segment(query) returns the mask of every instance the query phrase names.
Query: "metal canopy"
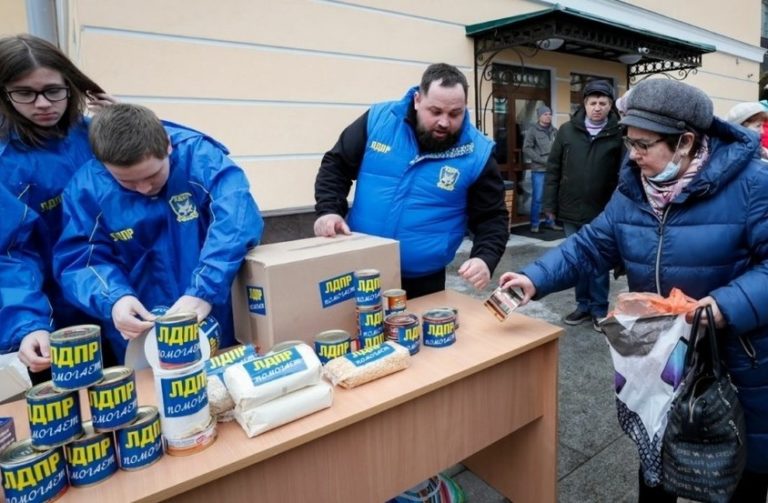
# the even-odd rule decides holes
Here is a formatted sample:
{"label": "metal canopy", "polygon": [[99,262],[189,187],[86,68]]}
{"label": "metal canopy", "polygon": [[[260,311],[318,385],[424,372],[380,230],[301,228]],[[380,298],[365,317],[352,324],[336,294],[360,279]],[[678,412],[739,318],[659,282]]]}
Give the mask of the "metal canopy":
{"label": "metal canopy", "polygon": [[[701,66],[701,54],[714,52],[716,47],[706,44],[698,44],[618,23],[573,9],[557,5],[548,9],[511,17],[465,26],[466,34],[475,40],[476,113],[479,125],[482,112],[480,105],[480,87],[482,80],[493,81],[492,61],[497,54],[508,49],[513,50],[523,64],[523,57],[533,57],[540,49],[604,60],[613,60],[628,64],[627,78],[632,83],[651,74],[664,73],[669,77],[681,80]],[[676,75],[665,73],[673,71]]]}

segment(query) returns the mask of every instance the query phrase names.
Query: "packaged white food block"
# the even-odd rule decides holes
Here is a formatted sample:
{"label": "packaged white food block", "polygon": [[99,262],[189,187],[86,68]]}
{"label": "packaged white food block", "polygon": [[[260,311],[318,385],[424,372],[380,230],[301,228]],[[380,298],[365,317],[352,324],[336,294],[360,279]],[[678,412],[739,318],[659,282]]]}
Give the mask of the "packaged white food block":
{"label": "packaged white food block", "polygon": [[299,344],[278,352],[257,358],[252,361],[234,365],[226,369],[224,373],[224,381],[235,404],[243,409],[251,408],[320,381],[322,373],[322,365],[311,347],[305,344]]}
{"label": "packaged white food block", "polygon": [[333,387],[323,380],[316,384],[308,386],[257,406],[246,408],[237,405],[234,411],[234,417],[245,431],[249,438],[331,406],[333,397]]}
{"label": "packaged white food block", "polygon": [[216,416],[217,420],[221,422],[233,420],[232,411],[235,404],[225,385],[223,378],[224,371],[229,367],[236,364],[254,360],[257,356],[254,348],[248,344],[231,349],[211,358],[205,362],[205,369],[207,376],[207,390],[211,413]]}
{"label": "packaged white food block", "polygon": [[329,361],[324,368],[325,375],[330,379],[333,384],[348,388],[352,388],[406,368],[410,365],[410,355],[409,350],[397,343],[388,341],[379,346],[355,351]]}

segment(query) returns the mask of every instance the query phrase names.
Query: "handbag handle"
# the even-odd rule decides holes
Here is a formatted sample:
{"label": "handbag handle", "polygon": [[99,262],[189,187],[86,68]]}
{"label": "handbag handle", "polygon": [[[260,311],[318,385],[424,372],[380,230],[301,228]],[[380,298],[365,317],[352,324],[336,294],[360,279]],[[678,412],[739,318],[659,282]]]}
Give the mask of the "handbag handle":
{"label": "handbag handle", "polygon": [[718,349],[714,324],[714,316],[710,304],[697,308],[694,314],[691,331],[689,339],[689,349],[686,354],[684,369],[690,368],[693,358],[696,353],[696,347],[699,337],[699,330],[701,323],[702,312],[706,312],[707,323],[705,336],[709,339],[711,365],[714,376],[719,379],[722,372]]}

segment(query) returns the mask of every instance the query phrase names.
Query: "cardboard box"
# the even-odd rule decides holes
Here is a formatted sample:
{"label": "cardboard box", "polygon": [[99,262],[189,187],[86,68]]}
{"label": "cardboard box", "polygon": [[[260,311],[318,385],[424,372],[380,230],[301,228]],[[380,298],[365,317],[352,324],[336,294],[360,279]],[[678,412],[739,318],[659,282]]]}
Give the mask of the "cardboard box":
{"label": "cardboard box", "polygon": [[333,238],[318,237],[258,246],[250,250],[233,285],[232,297],[236,339],[242,343],[254,344],[261,352],[269,350],[275,343],[288,340],[302,340],[312,345],[316,334],[324,330],[341,329],[348,331],[354,338],[357,330],[357,323],[352,275],[355,270],[374,268],[380,271],[382,291],[400,286],[399,243],[394,240],[356,233],[350,236],[337,236]]}

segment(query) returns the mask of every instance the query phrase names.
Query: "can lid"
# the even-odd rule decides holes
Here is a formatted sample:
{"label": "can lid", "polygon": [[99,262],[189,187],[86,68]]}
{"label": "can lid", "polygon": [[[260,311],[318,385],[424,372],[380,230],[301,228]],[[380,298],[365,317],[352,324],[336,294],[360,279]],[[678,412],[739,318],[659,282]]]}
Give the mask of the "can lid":
{"label": "can lid", "polygon": [[30,399],[38,399],[59,396],[63,396],[75,391],[61,391],[55,388],[52,380],[35,385],[25,393],[25,398]]}
{"label": "can lid", "polygon": [[97,325],[78,325],[74,326],[66,327],[55,331],[50,334],[50,342],[55,343],[67,341],[73,341],[95,337],[100,337],[100,327]]}
{"label": "can lid", "polygon": [[336,343],[351,340],[351,335],[344,330],[336,329],[332,329],[334,330],[329,330],[318,333],[315,337],[315,341],[326,343]]}
{"label": "can lid", "polygon": [[404,296],[406,295],[406,291],[402,289],[389,289],[382,292],[382,296],[386,297],[391,296],[395,297],[396,296]]}
{"label": "can lid", "polygon": [[374,306],[356,306],[356,312],[357,314],[364,313],[369,313],[382,310],[382,304],[380,303]]}
{"label": "can lid", "polygon": [[422,318],[426,321],[447,321],[455,318],[455,314],[453,310],[444,308],[436,308],[438,309],[433,309],[423,312]]}
{"label": "can lid", "polygon": [[155,324],[168,324],[173,323],[188,322],[192,323],[197,321],[197,314],[193,312],[179,312],[176,313],[159,316],[155,320]]}
{"label": "can lid", "polygon": [[125,426],[119,429],[121,430],[140,426],[152,422],[155,418],[159,417],[159,412],[157,406],[140,406],[138,409],[136,419],[128,425]]}
{"label": "can lid", "polygon": [[354,270],[354,275],[357,277],[365,277],[376,276],[380,275],[380,271],[376,269],[370,268],[368,269],[363,269],[355,271]]}
{"label": "can lid", "polygon": [[101,386],[119,381],[129,377],[134,373],[134,369],[124,366],[115,366],[104,369],[103,373],[104,377],[102,381],[93,386]]}
{"label": "can lid", "polygon": [[4,450],[0,455],[0,464],[4,466],[14,466],[24,464],[35,459],[39,459],[48,454],[50,450],[41,451],[35,450],[32,446],[32,438],[28,438],[13,443]]}
{"label": "can lid", "polygon": [[408,325],[414,323],[418,323],[418,316],[412,313],[401,311],[386,316],[384,320],[386,324],[393,325]]}

